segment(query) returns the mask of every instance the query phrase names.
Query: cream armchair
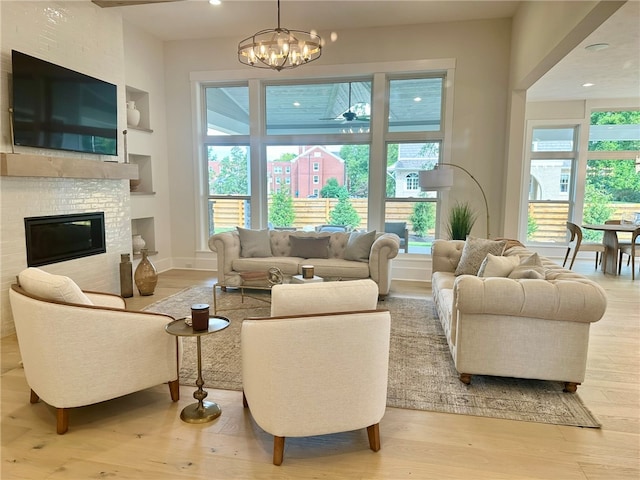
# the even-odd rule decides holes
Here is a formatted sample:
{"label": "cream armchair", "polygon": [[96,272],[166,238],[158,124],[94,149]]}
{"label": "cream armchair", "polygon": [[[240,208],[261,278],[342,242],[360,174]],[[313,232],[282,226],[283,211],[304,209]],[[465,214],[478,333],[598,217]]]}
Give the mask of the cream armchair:
{"label": "cream armchair", "polygon": [[[385,310],[376,310],[378,288],[371,279],[347,282],[332,282],[297,285],[277,285],[272,288],[272,312],[280,312],[278,316],[248,319],[243,322],[241,334],[242,369],[245,403],[259,427],[274,436],[273,463],[280,466],[283,459],[285,438],[327,434],[367,428],[369,445],[374,452],[380,449],[379,423],[384,415],[386,406],[390,329],[390,313]],[[347,308],[353,311],[337,311],[326,313],[332,306],[336,310]]]}
{"label": "cream armchair", "polygon": [[31,391],[30,403],[35,403],[40,399],[57,409],[57,434],[63,434],[68,430],[68,409],[97,403],[168,382],[172,401],[179,401],[178,366],[179,343],[163,329],[173,319],[169,316],[144,312],[126,311],[123,298],[115,295],[81,291],[68,277],[49,274],[37,268],[28,268],[19,275],[19,285],[11,285],[10,300],[26,379]]}

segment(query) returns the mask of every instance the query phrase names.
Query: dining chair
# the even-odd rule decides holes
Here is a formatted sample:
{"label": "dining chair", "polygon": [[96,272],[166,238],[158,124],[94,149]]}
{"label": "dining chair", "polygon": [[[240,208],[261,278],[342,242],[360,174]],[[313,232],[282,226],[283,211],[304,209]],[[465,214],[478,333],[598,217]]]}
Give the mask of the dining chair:
{"label": "dining chair", "polygon": [[605,250],[605,246],[603,243],[593,242],[583,242],[583,236],[582,229],[577,225],[571,222],[566,222],[567,229],[570,231],[571,236],[564,260],[563,267],[565,266],[572,248],[573,248],[573,253],[569,268],[572,269],[578,251],[588,251],[596,253],[595,264],[595,268],[597,269],[599,261],[604,262],[603,271],[606,271],[606,257],[604,254]]}
{"label": "dining chair", "polygon": [[619,252],[618,265],[618,274],[622,273],[621,272],[622,260],[624,254],[628,255],[629,257],[627,265],[631,262],[631,266],[632,280],[635,280],[635,257],[639,254],[636,252],[640,252],[640,246],[637,242],[640,235],[640,227],[637,227],[632,233],[631,241],[627,243],[628,242],[619,242],[618,247]]}

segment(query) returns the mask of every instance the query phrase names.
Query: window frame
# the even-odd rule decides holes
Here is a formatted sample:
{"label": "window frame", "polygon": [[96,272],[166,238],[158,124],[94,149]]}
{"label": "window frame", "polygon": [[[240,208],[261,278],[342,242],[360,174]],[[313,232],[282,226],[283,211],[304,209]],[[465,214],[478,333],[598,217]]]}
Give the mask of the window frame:
{"label": "window frame", "polygon": [[[257,228],[267,225],[267,185],[262,179],[267,178],[266,145],[285,145],[309,142],[316,144],[350,144],[367,143],[370,147],[370,159],[368,209],[368,229],[382,229],[384,222],[386,163],[386,146],[388,142],[438,140],[442,142],[441,161],[450,162],[453,125],[453,104],[456,60],[452,58],[433,59],[359,64],[350,65],[348,75],[341,66],[308,66],[303,70],[283,71],[276,80],[270,71],[247,70],[207,71],[192,72],[189,77],[191,81],[195,129],[194,134],[194,161],[202,165],[204,156],[202,147],[203,143],[224,144],[242,143],[248,144],[250,153],[250,196],[251,228]],[[357,81],[363,78],[372,78],[372,113],[369,133],[358,132],[349,134],[347,139],[344,134],[312,135],[289,135],[267,136],[259,109],[250,109],[249,115],[250,129],[249,135],[218,136],[213,138],[206,135],[206,102],[203,93],[205,86],[238,85],[248,85],[250,106],[257,105],[264,109],[265,86],[271,82],[279,84],[313,82],[322,82],[328,79],[343,81]],[[385,99],[389,89],[388,82],[390,78],[410,78],[437,76],[444,77],[441,107],[441,123],[439,132],[387,132],[388,105]],[[194,173],[196,184],[203,186],[194,190],[197,220],[196,225],[197,249],[207,251],[206,218],[205,186],[207,178],[202,168],[195,168]],[[438,202],[438,215],[447,202],[445,195],[442,205]]]}

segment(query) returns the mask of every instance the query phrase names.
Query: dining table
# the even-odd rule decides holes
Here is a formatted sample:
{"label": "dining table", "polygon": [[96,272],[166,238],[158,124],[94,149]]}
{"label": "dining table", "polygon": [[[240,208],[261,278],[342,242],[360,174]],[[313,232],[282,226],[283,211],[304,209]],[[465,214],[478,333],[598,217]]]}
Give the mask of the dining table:
{"label": "dining table", "polygon": [[618,233],[623,232],[632,233],[640,226],[633,223],[607,223],[603,224],[586,224],[581,227],[585,229],[604,232],[603,239],[603,243],[605,247],[604,255],[607,261],[602,261],[602,269],[604,273],[609,273],[617,275],[618,271]]}

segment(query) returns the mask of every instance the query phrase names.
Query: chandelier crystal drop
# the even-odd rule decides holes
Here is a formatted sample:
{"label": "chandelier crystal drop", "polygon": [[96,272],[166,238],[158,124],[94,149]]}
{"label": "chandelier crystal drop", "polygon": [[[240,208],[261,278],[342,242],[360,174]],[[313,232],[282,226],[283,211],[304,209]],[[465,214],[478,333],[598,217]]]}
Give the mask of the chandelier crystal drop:
{"label": "chandelier crystal drop", "polygon": [[278,71],[285,69],[291,69],[301,65],[309,63],[319,58],[322,50],[322,38],[317,34],[299,30],[289,30],[280,26],[280,0],[278,0],[278,28],[262,30],[241,41],[238,46],[238,58],[240,62],[246,65],[258,68],[272,69]]}

